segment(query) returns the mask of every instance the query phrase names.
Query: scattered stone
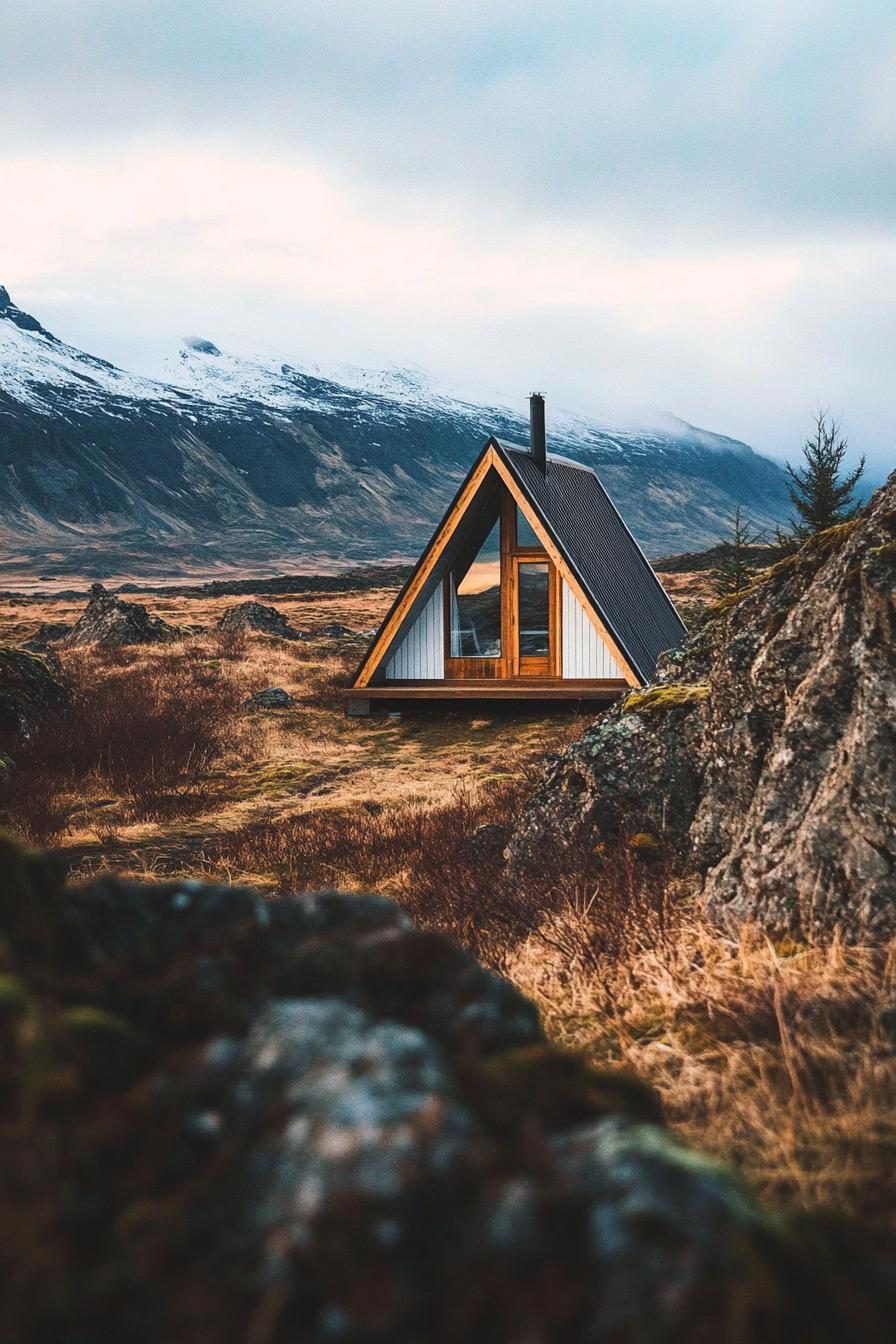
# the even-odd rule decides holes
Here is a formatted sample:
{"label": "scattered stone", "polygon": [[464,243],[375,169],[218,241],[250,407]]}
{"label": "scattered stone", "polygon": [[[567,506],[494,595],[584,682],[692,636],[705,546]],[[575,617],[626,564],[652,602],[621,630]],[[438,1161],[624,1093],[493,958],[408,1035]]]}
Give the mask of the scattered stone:
{"label": "scattered stone", "polygon": [[183,638],[186,632],[149,613],[143,604],[124,602],[99,583],[91,585],[89,602],[84,612],[71,630],[60,642],[61,647],[77,647],[95,643],[111,647],[150,643],[171,643]]}
{"label": "scattered stone", "polygon": [[508,839],[508,828],[500,823],[486,823],[477,827],[470,838],[469,844],[470,852],[474,858],[489,861],[494,861],[502,858]]}
{"label": "scattered stone", "polygon": [[761,575],[747,592],[711,607],[711,618],[683,647],[661,658],[657,685],[632,693],[549,766],[510,843],[511,863],[524,867],[640,831],[656,836],[677,849],[699,876],[710,913],[728,926],[756,922],[776,936],[828,937],[836,927],[849,939],[886,938],[896,930],[896,508],[895,474],[858,519],[821,534]]}
{"label": "scattered stone", "polygon": [[0,646],[0,746],[28,737],[51,715],[67,710],[71,702],[71,691],[48,659],[23,650]]}
{"label": "scattered stone", "polygon": [[296,703],[294,699],[284,688],[269,688],[251,694],[244,703],[246,707],[269,708],[289,708]]}
{"label": "scattered stone", "polygon": [[0,924],[5,973],[0,988],[0,1174],[6,1195],[4,1330],[18,1344],[54,1339],[128,1339],[133,1344],[366,1341],[370,1344],[521,1344],[638,1344],[645,1340],[733,1340],[746,1344],[830,1344],[848,1337],[857,1318],[866,1344],[888,1341],[893,1308],[892,1243],[805,1220],[800,1228],[764,1211],[724,1168],[691,1152],[665,1130],[655,1094],[628,1075],[601,1071],[544,1043],[535,1009],[518,992],[440,936],[416,930],[397,906],[379,897],[323,892],[265,902],[252,890],[184,881],[149,886],[105,877],[83,888],[65,888],[62,864],[0,842]]}
{"label": "scattered stone", "polygon": [[227,610],[218,623],[218,628],[223,631],[232,633],[250,631],[255,631],[289,640],[303,640],[309,638],[307,634],[292,627],[285,616],[275,608],[255,601],[246,601]]}
{"label": "scattered stone", "polygon": [[337,639],[349,638],[354,639],[360,638],[357,632],[343,624],[339,623],[331,623],[326,625],[316,628],[313,633],[316,638]]}

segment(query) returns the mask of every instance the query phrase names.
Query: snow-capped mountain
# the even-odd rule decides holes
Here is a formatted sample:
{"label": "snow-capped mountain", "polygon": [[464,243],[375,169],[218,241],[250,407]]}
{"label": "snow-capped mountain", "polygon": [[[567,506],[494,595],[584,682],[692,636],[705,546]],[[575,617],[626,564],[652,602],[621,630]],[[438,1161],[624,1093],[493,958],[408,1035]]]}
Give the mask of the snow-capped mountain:
{"label": "snow-capped mountain", "polygon": [[[14,305],[6,289],[0,289],[0,576],[34,569],[41,574],[158,576],[230,570],[269,572],[414,557],[488,434],[526,441],[525,407],[478,406],[434,389],[419,369],[344,369],[337,375],[300,367],[275,354],[228,352],[207,339],[189,338],[161,381],[133,375],[63,343]],[[670,418],[649,428],[615,426],[549,409],[550,448],[595,466],[640,541],[651,554],[698,548],[718,539],[738,502],[759,525],[781,519],[787,507],[784,473],[745,445]]]}

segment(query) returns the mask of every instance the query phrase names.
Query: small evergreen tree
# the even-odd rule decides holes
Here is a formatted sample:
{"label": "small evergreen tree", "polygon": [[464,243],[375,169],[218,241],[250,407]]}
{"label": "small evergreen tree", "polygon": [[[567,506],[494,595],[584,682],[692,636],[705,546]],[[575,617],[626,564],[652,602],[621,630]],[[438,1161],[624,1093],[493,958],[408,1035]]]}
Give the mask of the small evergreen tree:
{"label": "small evergreen tree", "polygon": [[714,593],[719,598],[744,591],[755,578],[756,567],[750,558],[749,549],[761,542],[762,538],[743,517],[739,505],[732,516],[730,534],[722,544],[720,558],[710,574],[710,581]]}
{"label": "small evergreen tree", "polygon": [[788,462],[785,467],[791,479],[787,489],[798,515],[791,525],[789,537],[797,542],[849,520],[858,512],[859,506],[852,501],[853,492],[864,471],[865,462],[864,455],[853,471],[841,477],[842,464],[847,448],[847,440],[841,436],[839,423],[820,410],[816,417],[814,434],[804,442],[802,449],[805,465],[796,469]]}

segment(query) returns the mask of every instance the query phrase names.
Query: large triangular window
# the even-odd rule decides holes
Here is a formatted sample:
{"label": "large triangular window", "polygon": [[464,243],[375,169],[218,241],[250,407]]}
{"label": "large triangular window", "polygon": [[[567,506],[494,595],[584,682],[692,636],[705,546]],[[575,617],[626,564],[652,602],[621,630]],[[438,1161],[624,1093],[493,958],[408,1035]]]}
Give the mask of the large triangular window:
{"label": "large triangular window", "polygon": [[449,584],[450,606],[450,657],[457,658],[499,659],[502,655],[501,548],[501,528],[499,506],[497,500],[470,535],[467,544],[451,571]]}

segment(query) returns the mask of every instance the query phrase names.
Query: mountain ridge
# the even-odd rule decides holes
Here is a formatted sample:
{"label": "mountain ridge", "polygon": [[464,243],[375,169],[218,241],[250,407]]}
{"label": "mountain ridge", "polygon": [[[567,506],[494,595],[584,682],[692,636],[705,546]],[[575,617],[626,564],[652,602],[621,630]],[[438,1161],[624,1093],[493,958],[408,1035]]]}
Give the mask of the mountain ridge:
{"label": "mountain ridge", "polygon": [[[156,577],[174,572],[214,577],[237,569],[263,571],[414,559],[488,433],[525,441],[526,419],[507,407],[479,405],[431,388],[417,369],[345,370],[343,382],[272,355],[236,355],[203,336],[187,339],[166,382],[137,375],[64,343],[16,305],[0,285],[0,578],[34,569],[52,575]],[[562,412],[550,416],[551,448],[596,468],[648,555],[681,550],[717,541],[737,503],[761,525],[775,523],[788,510],[784,472],[743,443],[666,416],[656,428],[623,426]]]}

